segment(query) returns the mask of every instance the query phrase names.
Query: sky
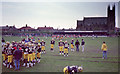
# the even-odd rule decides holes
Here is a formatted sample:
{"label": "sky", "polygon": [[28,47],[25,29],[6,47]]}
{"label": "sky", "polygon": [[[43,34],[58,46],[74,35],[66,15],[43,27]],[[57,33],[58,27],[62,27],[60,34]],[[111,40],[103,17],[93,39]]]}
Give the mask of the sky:
{"label": "sky", "polygon": [[77,20],[83,20],[83,17],[107,17],[107,8],[110,3],[111,7],[115,4],[116,6],[116,25],[118,28],[118,3],[116,2],[2,2],[2,26],[10,25],[11,26],[15,25],[18,28],[25,26],[27,24],[33,28],[42,27],[44,27],[46,25],[48,27],[54,27],[56,30],[57,28],[60,29],[64,28],[66,29],[71,28],[75,29],[77,25]]}

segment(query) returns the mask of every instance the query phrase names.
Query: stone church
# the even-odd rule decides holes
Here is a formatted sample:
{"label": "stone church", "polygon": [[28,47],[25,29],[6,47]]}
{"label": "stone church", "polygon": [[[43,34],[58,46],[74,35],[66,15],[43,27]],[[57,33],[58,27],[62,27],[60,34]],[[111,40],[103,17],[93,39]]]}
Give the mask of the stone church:
{"label": "stone church", "polygon": [[116,30],[115,29],[115,5],[112,6],[112,9],[110,9],[110,4],[107,9],[107,17],[84,17],[84,19],[82,20],[77,20],[77,25],[76,30],[81,31],[107,31],[108,32]]}

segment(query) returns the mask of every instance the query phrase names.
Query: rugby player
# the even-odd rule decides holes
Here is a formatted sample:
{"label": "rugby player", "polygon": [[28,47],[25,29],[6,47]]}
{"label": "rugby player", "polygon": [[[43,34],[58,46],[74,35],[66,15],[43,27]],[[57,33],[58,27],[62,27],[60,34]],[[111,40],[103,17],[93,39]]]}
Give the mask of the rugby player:
{"label": "rugby player", "polygon": [[46,46],[44,41],[43,39],[41,43],[40,41],[42,53],[45,53],[45,46]]}
{"label": "rugby player", "polygon": [[54,52],[54,48],[55,42],[53,38],[52,37],[51,44],[51,51]]}
{"label": "rugby player", "polygon": [[71,51],[74,51],[74,40],[72,38],[71,45]]}
{"label": "rugby player", "polygon": [[68,57],[68,55],[69,43],[66,41],[65,40],[64,47],[64,57],[66,53]]}
{"label": "rugby player", "polygon": [[58,54],[62,55],[61,54],[63,55],[64,54],[63,49],[63,47],[64,43],[61,39],[59,43],[58,41],[59,52],[61,53]]}

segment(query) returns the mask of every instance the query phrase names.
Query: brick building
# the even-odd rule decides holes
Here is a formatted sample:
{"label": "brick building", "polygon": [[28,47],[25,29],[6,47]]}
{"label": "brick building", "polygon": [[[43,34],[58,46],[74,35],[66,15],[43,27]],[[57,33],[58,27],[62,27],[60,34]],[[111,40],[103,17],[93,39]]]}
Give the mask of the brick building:
{"label": "brick building", "polygon": [[110,4],[107,9],[107,17],[84,17],[84,19],[82,20],[77,20],[77,25],[76,30],[81,31],[107,31],[108,32],[116,30],[115,29],[115,5],[112,6],[112,11],[110,8]]}

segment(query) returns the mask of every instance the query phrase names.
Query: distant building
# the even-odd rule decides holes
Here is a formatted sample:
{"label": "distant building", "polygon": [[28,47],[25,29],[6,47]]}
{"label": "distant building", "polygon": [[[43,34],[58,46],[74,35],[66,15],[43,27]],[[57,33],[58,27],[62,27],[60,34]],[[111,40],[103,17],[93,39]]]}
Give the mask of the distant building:
{"label": "distant building", "polygon": [[110,4],[107,9],[107,17],[84,17],[84,19],[82,20],[77,20],[77,25],[76,30],[81,31],[105,31],[110,32],[111,31],[115,31],[115,6],[114,4],[111,11],[110,6]]}
{"label": "distant building", "polygon": [[9,29],[8,25],[4,26],[0,26],[0,31],[7,32]]}
{"label": "distant building", "polygon": [[0,26],[0,31],[6,32],[9,31],[14,31],[12,30],[16,31],[18,29],[14,26],[10,26],[6,25],[7,26]]}
{"label": "distant building", "polygon": [[18,30],[22,32],[28,32],[35,31],[35,29],[30,27],[29,25],[28,27],[26,23],[26,26],[19,28]]}
{"label": "distant building", "polygon": [[55,29],[52,27],[48,27],[44,26],[46,27],[39,27],[38,26],[37,31],[53,31]]}
{"label": "distant building", "polygon": [[18,32],[17,28],[15,26],[11,26],[5,25],[7,26],[0,26],[0,30],[2,33],[2,35],[13,35]]}

